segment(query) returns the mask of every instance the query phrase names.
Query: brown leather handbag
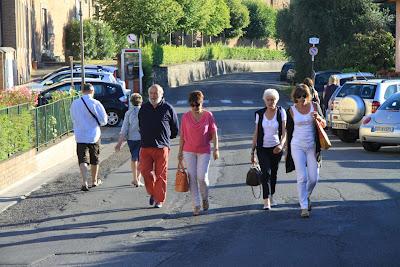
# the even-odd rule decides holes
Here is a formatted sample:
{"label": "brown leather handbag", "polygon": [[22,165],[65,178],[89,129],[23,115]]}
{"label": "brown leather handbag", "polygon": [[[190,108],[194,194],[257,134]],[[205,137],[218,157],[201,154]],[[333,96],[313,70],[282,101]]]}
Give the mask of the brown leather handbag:
{"label": "brown leather handbag", "polygon": [[184,167],[182,162],[180,161],[178,164],[177,171],[176,171],[175,190],[177,192],[188,192],[189,190],[188,174],[187,173]]}
{"label": "brown leather handbag", "polygon": [[321,149],[325,149],[325,150],[329,149],[332,145],[327,134],[319,121],[315,120],[316,124],[316,127],[318,132],[318,136],[320,143],[320,145]]}

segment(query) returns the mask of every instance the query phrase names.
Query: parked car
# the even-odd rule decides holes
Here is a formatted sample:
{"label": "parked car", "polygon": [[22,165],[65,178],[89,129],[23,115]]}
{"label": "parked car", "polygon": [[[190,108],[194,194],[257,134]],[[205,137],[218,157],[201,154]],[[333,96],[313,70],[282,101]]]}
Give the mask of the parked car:
{"label": "parked car", "polygon": [[[339,85],[340,85],[336,90],[331,96],[330,100],[328,101],[328,105],[329,106],[325,107],[327,126],[331,127],[332,118],[333,102],[340,89],[340,87],[344,85],[346,82],[354,80],[364,80],[373,79],[374,75],[372,73],[362,72],[354,73],[356,72],[352,73],[348,73],[334,74],[338,77],[339,81]],[[334,134],[335,133],[337,131],[333,130]]]}
{"label": "parked car", "polygon": [[[94,98],[100,101],[103,105],[107,113],[108,117],[108,126],[117,126],[124,117],[125,113],[128,109],[128,95],[129,91],[124,89],[118,84],[105,82],[100,80],[94,79],[89,79],[85,81],[91,83],[94,87],[95,91]],[[51,86],[39,94],[38,105],[43,105],[48,103],[51,98],[53,93],[57,91],[68,92],[72,89],[79,91],[81,90],[81,85],[78,81],[74,83],[74,87],[71,86],[71,81],[67,80]]]}
{"label": "parked car", "polygon": [[359,134],[361,143],[365,150],[374,152],[379,150],[383,146],[400,145],[400,93],[396,93],[386,100],[378,109],[375,113],[365,117],[360,127]]}
{"label": "parked car", "polygon": [[[32,82],[27,85],[28,87],[29,88],[35,91],[41,91],[45,89],[49,86],[57,83],[63,80],[72,78],[71,77],[71,72],[72,71],[69,70],[56,73],[43,80],[39,83]],[[86,70],[85,73],[85,78],[98,79],[106,82],[113,83],[117,83],[116,79],[115,78],[111,72],[107,72],[92,70]],[[73,71],[73,77],[81,77],[83,72],[79,69]]]}
{"label": "parked car", "polygon": [[290,70],[292,70],[292,73],[295,69],[295,63],[293,62],[286,62],[282,67],[280,74],[280,80],[283,81],[287,81],[287,77],[289,69]]}
{"label": "parked car", "polygon": [[329,109],[329,114],[327,114],[330,126],[334,133],[344,142],[355,142],[359,136],[359,128],[363,117],[375,113],[379,106],[383,104],[390,96],[400,91],[400,80],[390,80],[374,79],[376,80],[355,81],[347,82],[342,86],[337,89],[331,99],[332,100],[332,104]]}

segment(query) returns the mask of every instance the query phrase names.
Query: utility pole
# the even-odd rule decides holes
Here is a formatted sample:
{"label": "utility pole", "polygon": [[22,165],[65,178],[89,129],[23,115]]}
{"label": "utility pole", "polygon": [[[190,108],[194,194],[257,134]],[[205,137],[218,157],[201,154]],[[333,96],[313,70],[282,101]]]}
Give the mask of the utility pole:
{"label": "utility pole", "polygon": [[82,0],[79,1],[80,8],[79,6],[80,24],[80,33],[81,51],[81,91],[83,90],[85,81],[85,77],[84,58],[84,45],[83,26],[83,21],[82,4]]}

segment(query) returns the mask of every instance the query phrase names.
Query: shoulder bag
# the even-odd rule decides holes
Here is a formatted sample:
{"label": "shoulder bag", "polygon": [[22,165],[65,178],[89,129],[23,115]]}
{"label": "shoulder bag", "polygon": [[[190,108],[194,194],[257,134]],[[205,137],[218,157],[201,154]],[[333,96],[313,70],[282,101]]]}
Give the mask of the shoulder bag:
{"label": "shoulder bag", "polygon": [[83,98],[82,96],[81,98],[85,106],[89,112],[96,121],[99,127],[100,125],[101,127],[101,125],[98,119],[88,107],[86,103]]}
{"label": "shoulder bag", "polygon": [[252,187],[252,191],[253,195],[256,199],[259,199],[261,196],[261,189],[260,187],[260,192],[258,197],[255,196],[254,189],[253,187],[256,186],[260,186],[261,184],[262,172],[260,167],[259,164],[252,164],[252,165],[247,173],[246,180],[246,184]]}

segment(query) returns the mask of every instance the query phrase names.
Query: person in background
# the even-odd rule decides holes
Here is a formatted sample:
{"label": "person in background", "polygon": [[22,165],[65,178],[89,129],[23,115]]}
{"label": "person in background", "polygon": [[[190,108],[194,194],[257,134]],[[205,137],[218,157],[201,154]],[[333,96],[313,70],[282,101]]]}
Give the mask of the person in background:
{"label": "person in background", "polygon": [[76,142],[77,142],[77,154],[81,177],[81,191],[88,191],[89,187],[87,179],[88,166],[91,165],[92,188],[99,185],[103,182],[98,178],[99,166],[100,142],[101,131],[100,126],[106,125],[108,119],[107,114],[102,104],[98,100],[94,99],[94,86],[87,82],[82,89],[82,97],[74,100],[71,105],[70,111],[73,124],[73,128]]}
{"label": "person in background", "polygon": [[140,162],[140,170],[144,178],[145,186],[147,191],[150,195],[149,204],[157,208],[161,208],[165,202],[167,190],[167,181],[168,159],[170,148],[170,140],[177,137],[179,128],[178,123],[178,117],[173,107],[163,99],[164,90],[159,84],[154,84],[148,89],[149,101],[143,104],[139,111],[139,129],[141,137]]}
{"label": "person in background", "polygon": [[328,84],[324,89],[323,96],[323,109],[325,112],[328,108],[328,103],[332,95],[339,86],[340,85],[338,76],[334,75],[331,75],[329,79]]}
{"label": "person in background", "polygon": [[133,107],[126,112],[123,123],[120,133],[119,140],[115,147],[115,151],[120,151],[121,146],[124,141],[127,141],[131,155],[131,169],[133,178],[131,184],[136,187],[145,185],[140,181],[139,156],[141,137],[140,138],[139,127],[138,114],[143,101],[141,95],[137,93],[133,93],[130,98],[131,103]]}
{"label": "person in background", "polygon": [[301,217],[306,218],[310,217],[311,205],[311,195],[316,185],[319,178],[319,173],[321,158],[321,150],[318,135],[315,124],[317,119],[324,128],[327,124],[322,114],[322,111],[317,103],[312,102],[310,90],[306,84],[298,84],[292,92],[292,98],[295,104],[290,107],[287,111],[288,118],[287,121],[287,140],[286,144],[287,148],[286,163],[286,173],[296,170],[297,182],[297,186],[301,211]]}
{"label": "person in background", "polygon": [[203,108],[204,94],[200,91],[192,91],[189,96],[189,103],[192,109],[183,115],[180,132],[180,138],[178,159],[181,163],[184,160],[189,175],[190,189],[192,197],[193,207],[193,215],[196,216],[200,214],[200,204],[202,200],[203,211],[209,210],[208,189],[209,182],[208,173],[211,154],[210,140],[213,142],[213,156],[214,160],[219,159],[219,153],[217,127],[212,113]]}
{"label": "person in background", "polygon": [[305,78],[303,82],[306,86],[307,85],[310,90],[311,95],[312,99],[312,101],[317,103],[320,104],[320,99],[318,93],[314,87],[314,83],[312,79],[310,78]]}
{"label": "person in background", "polygon": [[277,105],[279,98],[279,94],[277,90],[273,89],[266,89],[263,94],[263,98],[266,107],[255,112],[255,128],[253,136],[253,140],[251,156],[251,162],[256,163],[255,154],[255,150],[257,150],[257,156],[263,175],[262,183],[264,204],[263,209],[265,210],[269,210],[276,204],[273,199],[275,191],[277,179],[277,173],[279,165],[283,152],[283,148],[286,138],[286,114],[285,110]]}

